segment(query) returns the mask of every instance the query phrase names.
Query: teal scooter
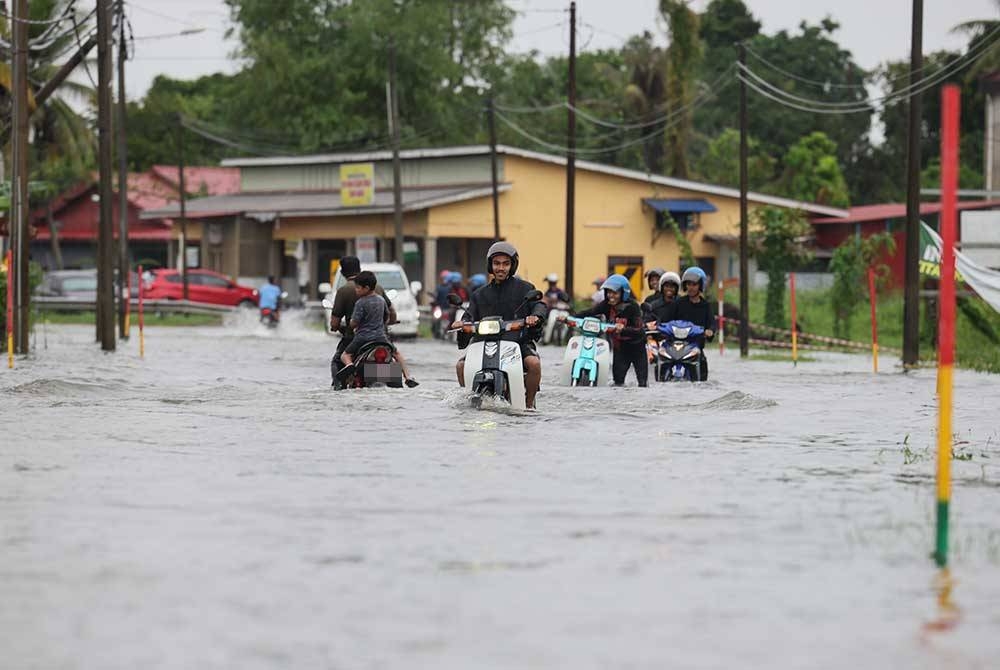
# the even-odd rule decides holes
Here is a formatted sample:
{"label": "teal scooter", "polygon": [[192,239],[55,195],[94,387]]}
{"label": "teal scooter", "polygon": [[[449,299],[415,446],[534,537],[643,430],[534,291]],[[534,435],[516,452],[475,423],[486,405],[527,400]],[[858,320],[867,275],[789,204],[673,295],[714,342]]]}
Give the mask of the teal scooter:
{"label": "teal scooter", "polygon": [[611,365],[611,349],[608,341],[601,336],[616,329],[615,324],[609,323],[594,317],[565,317],[565,323],[578,330],[579,334],[572,337],[566,347],[561,373],[561,381],[566,386],[608,386]]}

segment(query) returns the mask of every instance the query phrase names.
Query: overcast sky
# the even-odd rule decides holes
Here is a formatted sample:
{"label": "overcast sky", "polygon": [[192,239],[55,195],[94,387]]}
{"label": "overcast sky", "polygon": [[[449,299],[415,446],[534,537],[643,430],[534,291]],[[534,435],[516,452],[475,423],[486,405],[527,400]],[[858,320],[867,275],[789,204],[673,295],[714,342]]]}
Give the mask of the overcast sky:
{"label": "overcast sky", "polygon": [[[128,63],[126,87],[129,99],[142,97],[158,73],[177,78],[191,78],[214,72],[235,72],[240,65],[229,57],[238,44],[223,37],[229,22],[224,0],[128,0],[132,25],[137,39],[135,61]],[[802,19],[814,23],[829,14],[842,25],[836,39],[853,54],[859,65],[869,69],[884,61],[909,59],[911,0],[839,0],[836,4],[814,0],[745,0],[768,34],[784,29],[795,31]],[[650,28],[665,43],[656,10],[659,0],[578,0],[579,45],[591,49],[617,47],[629,36]],[[509,0],[510,6],[523,11],[515,23],[512,50],[522,52],[535,49],[546,55],[567,51],[568,0]],[[924,51],[963,48],[966,37],[949,32],[954,25],[970,19],[997,19],[1000,15],[995,0],[925,0]],[[195,28],[205,28],[200,34],[156,38]],[[693,7],[701,12],[709,0],[693,0]],[[794,63],[781,64],[794,71]]]}

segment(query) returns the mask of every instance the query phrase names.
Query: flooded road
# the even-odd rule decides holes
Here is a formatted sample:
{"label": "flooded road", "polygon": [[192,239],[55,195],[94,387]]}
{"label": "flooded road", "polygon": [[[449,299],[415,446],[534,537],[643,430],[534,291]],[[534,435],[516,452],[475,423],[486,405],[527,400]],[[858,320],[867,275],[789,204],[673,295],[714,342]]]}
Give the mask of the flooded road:
{"label": "flooded road", "polygon": [[943,594],[932,562],[936,411],[933,370],[872,376],[867,358],[831,354],[798,366],[712,354],[712,381],[705,384],[571,390],[555,385],[562,351],[543,347],[544,378],[537,414],[469,410],[452,376],[456,349],[436,342],[403,343],[420,387],[334,393],[329,388],[328,363],[335,339],[289,322],[273,333],[249,323],[223,328],[149,330],[145,361],[138,358],[136,337],[115,355],[101,355],[90,327],[50,327],[34,358],[0,374],[0,645],[3,669],[526,668],[996,668],[1000,644],[1000,377],[962,371],[956,375],[956,463],[954,469],[951,593]]}

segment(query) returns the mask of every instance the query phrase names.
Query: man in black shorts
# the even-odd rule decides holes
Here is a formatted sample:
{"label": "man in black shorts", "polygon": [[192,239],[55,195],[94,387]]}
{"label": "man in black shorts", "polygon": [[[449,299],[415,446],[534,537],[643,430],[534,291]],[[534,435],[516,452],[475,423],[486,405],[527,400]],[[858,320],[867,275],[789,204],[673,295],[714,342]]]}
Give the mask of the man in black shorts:
{"label": "man in black shorts", "polygon": [[[490,247],[487,256],[487,266],[493,277],[492,281],[475,292],[470,299],[469,306],[463,317],[463,322],[473,322],[487,316],[499,316],[506,321],[524,318],[529,330],[522,332],[510,332],[503,335],[504,340],[519,341],[525,372],[526,407],[534,408],[536,395],[540,386],[541,376],[541,364],[534,342],[541,336],[541,328],[547,315],[547,310],[543,301],[526,301],[527,294],[535,290],[534,285],[515,276],[519,259],[516,247],[506,242],[497,242]],[[464,368],[465,360],[464,355],[457,364],[457,374],[460,385],[464,386]],[[464,338],[460,335],[459,343],[463,348],[468,345],[468,335]],[[460,328],[464,323],[456,321],[452,328]]]}

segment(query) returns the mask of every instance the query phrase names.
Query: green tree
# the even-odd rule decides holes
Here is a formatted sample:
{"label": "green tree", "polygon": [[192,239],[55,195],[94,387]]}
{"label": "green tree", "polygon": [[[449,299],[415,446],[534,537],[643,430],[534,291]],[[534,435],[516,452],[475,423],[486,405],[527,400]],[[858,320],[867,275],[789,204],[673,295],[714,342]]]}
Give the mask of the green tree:
{"label": "green tree", "polygon": [[784,159],[784,172],[781,178],[782,193],[788,197],[804,201],[842,207],[849,206],[849,197],[846,182],[835,155],[836,146],[824,133],[816,131],[802,138],[789,149]]}
{"label": "green tree", "polygon": [[[709,143],[705,155],[700,159],[695,168],[695,173],[699,179],[712,183],[735,187],[739,185],[739,148],[740,140],[739,131],[728,127]],[[760,150],[760,143],[751,136],[748,140],[748,175],[751,186],[762,187],[773,178],[775,159]]]}
{"label": "green tree", "polygon": [[834,282],[831,294],[831,302],[834,318],[834,333],[836,337],[848,338],[850,334],[850,324],[856,308],[864,299],[867,293],[868,284],[866,279],[868,268],[875,268],[878,286],[884,286],[889,276],[889,267],[883,263],[877,263],[878,259],[895,251],[895,241],[890,233],[881,233],[865,238],[852,237],[836,248],[831,259],[830,268],[834,275]]}
{"label": "green tree", "polygon": [[811,226],[801,211],[767,206],[755,209],[751,215],[750,249],[753,256],[757,259],[758,267],[768,275],[768,281],[766,303],[765,322],[772,327],[782,328],[786,326],[784,314],[784,299],[786,287],[786,273],[794,270],[811,259],[811,252],[807,245],[812,233]]}
{"label": "green tree", "polygon": [[418,144],[467,140],[470,128],[482,127],[481,89],[499,76],[504,46],[510,38],[514,12],[501,0],[419,2],[415,0],[368,0],[361,2],[306,0],[227,0],[242,45],[240,54],[249,61],[231,103],[246,127],[279,132],[299,138],[301,149],[311,152],[356,137],[386,136],[385,93],[388,47],[395,43],[402,135]]}
{"label": "green tree", "polygon": [[[35,0],[29,4],[29,18],[33,21],[28,28],[28,39],[32,44],[28,56],[29,104],[33,108],[30,122],[33,138],[29,146],[29,169],[32,179],[52,183],[51,193],[56,193],[85,177],[95,167],[96,143],[90,122],[73,108],[71,101],[96,104],[96,94],[91,87],[67,80],[39,108],[34,108],[34,95],[58,70],[67,53],[73,52],[76,39],[68,21],[58,24],[47,23],[74,12],[82,34],[86,34],[91,27],[84,10],[75,8],[72,0]],[[4,59],[0,64],[0,107],[10,120],[12,99],[10,91],[11,78],[9,45],[12,41],[11,23],[6,19],[0,19],[0,37],[5,43],[0,49]],[[12,128],[8,122],[3,124],[0,142],[8,156]]]}
{"label": "green tree", "polygon": [[666,96],[673,116],[667,128],[665,139],[669,174],[679,178],[689,178],[688,149],[693,126],[692,114],[690,106],[695,93],[697,69],[702,57],[702,47],[699,35],[699,17],[684,0],[660,0],[660,13],[668,25],[670,42],[667,52]]}
{"label": "green tree", "polygon": [[648,134],[656,134],[642,145],[644,167],[648,171],[655,174],[662,174],[664,170],[664,159],[665,147],[660,135],[657,131],[663,128],[664,123],[652,124],[653,120],[662,115],[666,108],[666,77],[667,63],[665,50],[654,45],[652,33],[646,31],[640,36],[634,36],[626,44],[622,51],[623,58],[630,72],[629,81],[624,91],[626,109],[635,121],[651,124],[641,129]]}

